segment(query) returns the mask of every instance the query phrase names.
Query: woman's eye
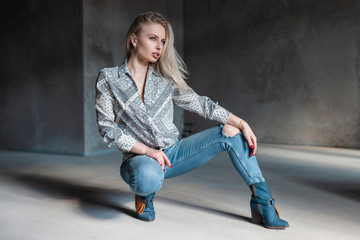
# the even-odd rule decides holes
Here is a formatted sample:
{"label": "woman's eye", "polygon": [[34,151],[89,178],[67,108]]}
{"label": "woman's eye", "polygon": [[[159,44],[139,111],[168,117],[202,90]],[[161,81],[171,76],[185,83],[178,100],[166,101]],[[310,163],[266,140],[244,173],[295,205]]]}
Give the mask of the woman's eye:
{"label": "woman's eye", "polygon": [[163,45],[167,42],[164,40],[161,41]]}
{"label": "woman's eye", "polygon": [[150,37],[150,40],[156,40],[156,38],[154,37]]}

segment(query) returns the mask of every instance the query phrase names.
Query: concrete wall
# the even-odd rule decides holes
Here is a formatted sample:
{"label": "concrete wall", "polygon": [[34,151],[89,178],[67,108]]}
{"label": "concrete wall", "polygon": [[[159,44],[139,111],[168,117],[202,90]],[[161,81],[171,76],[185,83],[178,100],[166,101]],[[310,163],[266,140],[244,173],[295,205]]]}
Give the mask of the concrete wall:
{"label": "concrete wall", "polygon": [[[85,135],[85,154],[89,154],[98,152],[107,148],[98,132],[94,105],[95,97],[95,80],[100,69],[120,65],[125,59],[125,39],[128,28],[135,17],[140,14],[147,11],[156,11],[161,13],[171,22],[174,32],[176,40],[175,45],[181,55],[183,51],[183,1],[177,1],[156,0],[152,1],[138,0],[139,1],[113,0],[100,1],[96,0],[84,1],[84,75],[85,79],[84,84],[84,107],[85,113],[84,117]],[[177,125],[181,128],[182,122],[182,110],[176,108],[176,117]]]}
{"label": "concrete wall", "polygon": [[[98,71],[102,68],[121,64],[124,59],[124,39],[128,26],[137,14],[150,10],[160,11],[169,19],[175,31],[177,49],[184,55],[192,76],[188,82],[200,94],[209,96],[234,113],[246,119],[252,126],[260,141],[264,142],[353,147],[360,148],[360,85],[359,78],[360,2],[354,0],[250,1],[237,0],[227,1],[168,1],[164,0],[146,1],[107,0],[103,1],[33,1],[7,0],[0,3],[0,21],[2,32],[0,36],[1,64],[0,125],[0,149],[7,149],[76,154],[90,154],[107,149],[97,131],[94,106],[95,82]],[[215,124],[188,113],[185,121],[195,121],[198,131]],[[177,123],[180,127],[182,111],[176,109]]]}
{"label": "concrete wall", "polygon": [[[209,96],[234,113],[246,119],[253,128],[260,141],[276,143],[307,144],[360,148],[360,80],[359,76],[360,52],[360,2],[355,0],[310,0],[292,1],[288,0],[254,1],[247,0],[211,1],[196,1],[184,0],[185,58],[191,73],[190,85],[200,94]],[[196,121],[197,130],[203,129],[214,123],[200,119],[192,114],[186,114],[186,121]]]}
{"label": "concrete wall", "polygon": [[[1,63],[0,71],[3,78],[1,82],[0,107],[0,149],[8,149],[85,155],[95,153],[107,149],[97,130],[95,110],[95,82],[98,72],[101,68],[119,65],[124,61],[124,39],[131,21],[140,13],[151,10],[158,11],[167,17],[172,23],[176,37],[176,46],[182,55],[183,49],[183,2],[162,0],[150,1],[100,0],[55,1],[37,0],[31,1],[7,0],[0,3],[2,33],[0,37]],[[176,109],[176,119],[178,127],[182,125],[182,110]]]}
{"label": "concrete wall", "polygon": [[46,1],[36,0],[30,1],[9,0],[0,2],[0,23],[1,27],[0,42],[0,67],[1,78],[0,85],[1,90],[0,99],[0,149],[28,150],[61,153],[82,154],[84,146],[83,137],[84,133],[83,126],[83,93],[82,50],[82,6],[80,1]]}

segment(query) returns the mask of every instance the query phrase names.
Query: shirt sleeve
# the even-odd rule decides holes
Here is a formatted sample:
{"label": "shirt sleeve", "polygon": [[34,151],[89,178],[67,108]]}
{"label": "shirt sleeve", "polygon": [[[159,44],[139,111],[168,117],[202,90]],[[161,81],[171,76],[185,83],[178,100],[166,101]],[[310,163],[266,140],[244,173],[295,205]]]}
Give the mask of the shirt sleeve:
{"label": "shirt sleeve", "polygon": [[116,101],[105,76],[103,70],[101,70],[98,76],[96,83],[96,101],[95,105],[96,109],[97,121],[99,132],[102,137],[109,147],[114,145],[121,151],[125,152],[129,152],[130,150],[137,141],[131,136],[125,133],[120,129],[115,121],[114,106]]}
{"label": "shirt sleeve", "polygon": [[188,90],[184,91],[179,90],[174,83],[172,90],[172,99],[175,104],[180,107],[184,109],[198,114],[206,119],[217,121],[221,123],[226,124],[228,118],[230,114],[230,112],[216,103],[212,101],[209,97],[203,96],[199,96],[193,89],[189,88]]}

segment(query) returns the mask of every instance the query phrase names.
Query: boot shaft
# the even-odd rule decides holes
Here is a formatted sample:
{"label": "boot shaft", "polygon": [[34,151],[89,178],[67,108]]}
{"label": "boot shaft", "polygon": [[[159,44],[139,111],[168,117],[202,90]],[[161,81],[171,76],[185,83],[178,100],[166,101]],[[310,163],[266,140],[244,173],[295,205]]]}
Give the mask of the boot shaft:
{"label": "boot shaft", "polygon": [[266,200],[272,199],[272,197],[271,193],[267,184],[268,183],[264,181],[262,182],[258,182],[253,184],[249,186],[252,193],[252,199],[257,198],[262,199],[260,200],[268,201]]}

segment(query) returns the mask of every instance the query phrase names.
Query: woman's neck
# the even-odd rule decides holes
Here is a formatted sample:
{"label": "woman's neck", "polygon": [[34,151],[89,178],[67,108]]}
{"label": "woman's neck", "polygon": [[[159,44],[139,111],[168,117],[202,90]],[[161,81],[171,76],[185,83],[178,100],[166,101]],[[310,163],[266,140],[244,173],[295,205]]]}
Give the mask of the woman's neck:
{"label": "woman's neck", "polygon": [[128,67],[132,73],[133,74],[137,76],[135,77],[141,77],[146,75],[148,68],[148,66],[149,62],[145,61],[140,61],[136,56],[134,57],[130,57],[127,62]]}

